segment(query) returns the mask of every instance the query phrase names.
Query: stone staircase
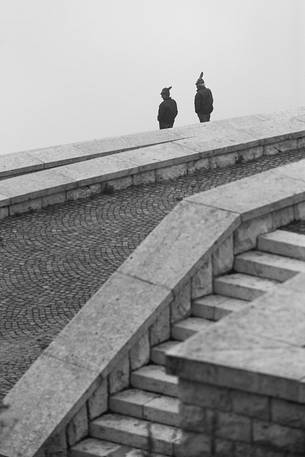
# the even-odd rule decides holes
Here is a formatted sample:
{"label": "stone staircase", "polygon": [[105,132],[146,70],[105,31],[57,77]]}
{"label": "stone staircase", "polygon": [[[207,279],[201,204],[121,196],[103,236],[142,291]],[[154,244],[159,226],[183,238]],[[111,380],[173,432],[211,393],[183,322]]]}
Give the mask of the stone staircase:
{"label": "stone staircase", "polygon": [[255,299],[281,282],[285,281],[300,271],[305,271],[305,236],[282,230],[278,230],[272,233],[260,236],[258,240],[258,250],[250,251],[236,256],[232,273],[216,278],[214,282],[214,294],[193,301],[191,316],[173,325],[171,333],[172,339],[153,348],[151,352],[151,363],[133,372],[130,381],[130,388],[110,396],[109,411],[90,423],[90,436],[74,446],[71,452],[71,457],[161,457],[175,455],[182,432],[179,426],[179,402],[177,396],[178,387],[176,377],[166,374],[164,365],[166,351],[199,331],[206,329],[230,313],[242,310],[246,303]]}

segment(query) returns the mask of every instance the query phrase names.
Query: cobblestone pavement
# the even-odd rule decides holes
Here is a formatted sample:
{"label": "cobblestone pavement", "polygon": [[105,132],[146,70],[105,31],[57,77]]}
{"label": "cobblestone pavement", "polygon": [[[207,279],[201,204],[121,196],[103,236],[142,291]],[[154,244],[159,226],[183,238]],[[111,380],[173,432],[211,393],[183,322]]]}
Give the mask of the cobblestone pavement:
{"label": "cobblestone pavement", "polygon": [[180,200],[186,196],[284,164],[304,158],[305,151],[292,153],[286,153],[259,159],[255,162],[209,171],[202,171],[195,174],[158,184],[145,185],[115,192],[109,195],[103,194],[87,200],[66,203],[35,212],[8,218],[0,222],[0,398],[8,391],[54,337],[160,221]]}

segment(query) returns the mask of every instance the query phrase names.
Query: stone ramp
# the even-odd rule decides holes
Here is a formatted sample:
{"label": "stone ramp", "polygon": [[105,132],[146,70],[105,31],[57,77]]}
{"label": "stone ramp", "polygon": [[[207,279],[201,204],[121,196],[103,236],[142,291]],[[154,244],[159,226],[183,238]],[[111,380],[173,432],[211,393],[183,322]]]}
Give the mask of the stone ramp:
{"label": "stone ramp", "polygon": [[96,194],[146,183],[153,183],[193,173],[201,169],[212,169],[254,160],[258,157],[303,150],[305,143],[305,109],[299,108],[293,110],[271,115],[259,115],[194,125],[178,128],[155,131],[115,138],[108,138],[82,143],[71,144],[0,156],[0,218],[28,211],[35,210],[66,201],[89,197]]}

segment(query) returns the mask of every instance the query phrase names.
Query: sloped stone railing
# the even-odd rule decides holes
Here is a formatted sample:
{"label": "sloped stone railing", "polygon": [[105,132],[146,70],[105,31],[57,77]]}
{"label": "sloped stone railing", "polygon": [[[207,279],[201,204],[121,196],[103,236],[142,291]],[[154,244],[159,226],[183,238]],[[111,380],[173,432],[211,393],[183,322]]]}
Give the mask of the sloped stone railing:
{"label": "sloped stone railing", "polygon": [[68,448],[88,434],[88,421],[103,413],[107,408],[108,395],[128,386],[131,371],[148,362],[150,347],[169,338],[170,323],[179,320],[189,314],[192,299],[213,292],[213,277],[224,273],[232,268],[234,254],[250,249],[255,246],[257,236],[305,216],[305,160],[294,164],[279,168],[190,197],[181,202],[144,241],[117,271],[87,303],[30,368],[5,398],[5,403],[11,406],[2,416],[8,427],[3,431],[0,441],[0,457],[46,457],[66,454]]}
{"label": "sloped stone railing", "polygon": [[[299,108],[294,110],[268,115],[251,116],[153,132],[114,139],[95,140],[91,142],[59,146],[36,151],[30,151],[10,156],[0,157],[0,177],[5,177],[0,182],[0,219],[8,216],[46,207],[54,204],[86,197],[114,189],[121,189],[145,183],[153,183],[193,173],[197,170],[218,168],[252,160],[265,155],[271,155],[286,151],[305,150],[305,108]],[[7,175],[18,172],[27,174],[11,177]]]}

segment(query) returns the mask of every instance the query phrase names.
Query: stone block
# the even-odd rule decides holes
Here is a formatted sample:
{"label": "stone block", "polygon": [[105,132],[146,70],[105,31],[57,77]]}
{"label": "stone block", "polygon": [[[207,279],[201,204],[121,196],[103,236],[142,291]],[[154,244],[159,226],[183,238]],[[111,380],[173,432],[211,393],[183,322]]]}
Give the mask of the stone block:
{"label": "stone block", "polygon": [[224,411],[231,411],[232,407],[230,393],[229,389],[224,388],[211,385],[207,384],[202,384],[198,382],[194,382],[185,380],[180,378],[178,387],[179,391],[179,396],[180,400],[184,403],[210,408],[215,408]]}
{"label": "stone block", "polygon": [[93,195],[100,194],[102,189],[102,185],[99,183],[94,183],[96,184],[89,185],[90,193],[90,195]]}
{"label": "stone block", "polygon": [[62,191],[64,192],[61,192],[49,195],[42,197],[42,207],[44,208],[48,206],[57,204],[62,203],[66,201],[66,192]]}
{"label": "stone block", "polygon": [[128,176],[124,177],[107,181],[107,185],[115,191],[116,190],[120,190],[125,189],[131,186],[132,186],[133,182],[132,176]]}
{"label": "stone block", "polygon": [[169,339],[170,337],[170,309],[167,305],[158,316],[155,321],[150,328],[149,332],[150,334],[150,346],[154,346],[160,343]]}
{"label": "stone block", "polygon": [[[231,441],[221,439],[217,438],[214,443],[215,453],[215,457],[233,457],[234,455],[234,443]],[[246,453],[243,457],[249,457]]]}
{"label": "stone block", "polygon": [[9,213],[9,208],[8,206],[4,206],[0,208],[0,220],[4,219],[4,218],[8,217]]}
{"label": "stone block", "polygon": [[223,168],[225,167],[234,165],[237,161],[238,155],[237,153],[226,153],[214,157],[210,157],[209,161],[209,165],[211,169],[219,168]]}
{"label": "stone block", "polygon": [[237,414],[218,411],[216,416],[215,431],[215,436],[222,438],[229,439],[233,441],[251,442],[251,421],[249,418],[238,415]]}
{"label": "stone block", "polygon": [[87,404],[84,404],[71,420],[68,425],[66,430],[68,445],[72,446],[83,438],[88,435],[88,417]]}
{"label": "stone block", "polygon": [[81,187],[73,189],[67,191],[66,196],[66,197],[68,201],[73,200],[83,199],[88,198],[91,194],[91,192],[89,186],[84,186],[82,187]]}
{"label": "stone block", "polygon": [[40,198],[35,198],[37,199],[27,200],[23,202],[12,204],[9,207],[9,214],[10,216],[20,214],[31,211],[38,210],[42,208],[42,199]]}
{"label": "stone block", "polygon": [[242,252],[247,251],[256,247],[257,239],[258,235],[272,231],[273,225],[273,220],[271,214],[267,214],[244,222],[235,230],[234,235],[234,255],[238,254]]}
{"label": "stone block", "polygon": [[130,351],[130,366],[131,370],[135,370],[148,363],[148,362],[150,358],[150,348],[149,333],[147,332],[135,343]]}
{"label": "stone block", "polygon": [[237,161],[238,163],[242,163],[257,159],[263,155],[263,146],[258,146],[254,147],[251,147],[247,149],[242,150],[238,152],[238,157]]}
{"label": "stone block", "polygon": [[253,426],[253,443],[260,445],[268,446],[276,448],[281,451],[287,451],[291,452],[300,453],[304,452],[305,446],[305,436],[304,431],[286,427],[280,425],[274,424],[267,422],[262,422],[254,421]]}
{"label": "stone block", "polygon": [[269,420],[269,398],[266,396],[262,396],[244,392],[235,390],[231,392],[233,411],[239,414],[256,418],[264,420]]}
{"label": "stone block", "polygon": [[300,220],[305,219],[305,202],[303,202],[296,204],[294,207],[294,219],[296,220]]}
{"label": "stone block", "polygon": [[297,148],[299,149],[303,149],[305,146],[305,136],[301,136],[303,137],[298,138],[297,143]]}
{"label": "stone block", "polygon": [[110,394],[113,394],[120,391],[129,386],[130,374],[130,368],[129,357],[125,356],[117,365],[109,375],[109,390]]}
{"label": "stone block", "polygon": [[234,257],[233,250],[233,235],[231,235],[223,241],[214,251],[212,256],[212,260],[213,276],[218,276],[228,272],[232,270],[233,266]]}
{"label": "stone block", "polygon": [[156,182],[161,182],[167,180],[174,179],[180,176],[183,176],[187,174],[187,164],[185,163],[183,164],[175,165],[158,169],[156,169]]}
{"label": "stone block", "polygon": [[272,229],[274,230],[278,228],[286,225],[293,221],[295,216],[294,210],[294,206],[291,206],[284,208],[271,213],[272,217]]}
{"label": "stone block", "polygon": [[211,438],[201,433],[194,433],[186,431],[183,431],[179,443],[174,443],[174,453],[175,457],[211,457]]}
{"label": "stone block", "polygon": [[191,294],[192,300],[203,296],[212,293],[213,286],[212,263],[211,257],[209,254],[204,260],[204,262],[193,276],[191,282]]}
{"label": "stone block", "polygon": [[175,290],[188,281],[201,265],[203,257],[209,253],[217,240],[225,238],[227,233],[231,233],[240,220],[238,215],[184,200],[177,205],[145,239],[117,271],[130,276],[140,278],[149,283],[162,285],[168,289]]}
{"label": "stone block", "polygon": [[266,144],[264,147],[264,155],[273,155],[281,152],[290,151],[297,149],[298,145],[297,144],[297,139],[289,139],[287,140],[286,140],[270,144]]}
{"label": "stone block", "polygon": [[133,180],[133,185],[137,186],[138,185],[154,183],[156,179],[155,172],[155,170],[150,170],[152,171],[149,171],[138,173],[132,176]]}
{"label": "stone block", "polygon": [[191,162],[188,162],[188,174],[192,174],[199,170],[205,169],[208,170],[209,168],[209,159],[207,158],[200,158],[202,159],[195,160]]}
{"label": "stone block", "polygon": [[[44,446],[44,456],[47,457],[67,457],[68,455],[67,446],[68,448],[65,430],[62,430],[62,431],[54,434],[47,440]],[[36,457],[36,452],[35,455]]]}
{"label": "stone block", "polygon": [[170,309],[171,317],[170,315],[171,323],[174,323],[190,315],[191,309],[191,285],[189,281],[188,283],[177,292],[174,299],[170,305]]}
{"label": "stone block", "polygon": [[194,432],[203,432],[207,434],[212,434],[214,418],[215,414],[213,410],[208,409],[194,405],[184,403],[180,403],[179,409],[180,421],[180,427],[185,430],[188,430]]}
{"label": "stone block", "polygon": [[107,411],[108,407],[108,378],[101,380],[101,383],[89,398],[87,403],[89,420],[93,420],[94,419],[102,414]]}
{"label": "stone block", "polygon": [[299,428],[305,430],[305,405],[278,399],[272,397],[271,402],[271,421],[282,425],[286,425],[290,427],[294,427]]}

